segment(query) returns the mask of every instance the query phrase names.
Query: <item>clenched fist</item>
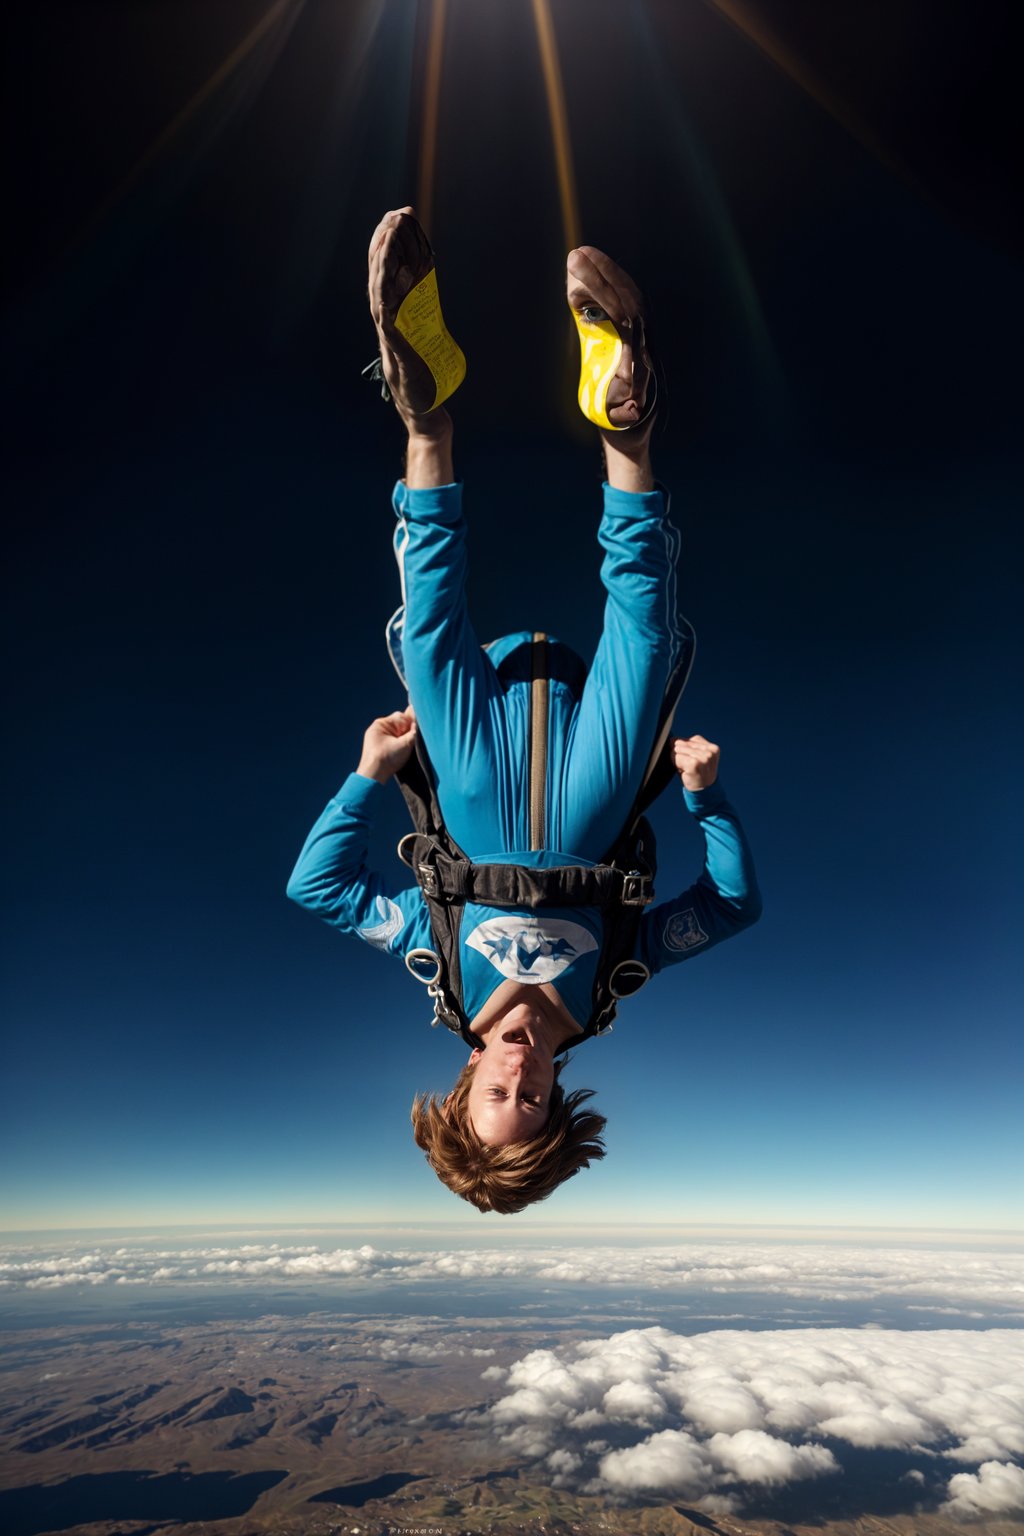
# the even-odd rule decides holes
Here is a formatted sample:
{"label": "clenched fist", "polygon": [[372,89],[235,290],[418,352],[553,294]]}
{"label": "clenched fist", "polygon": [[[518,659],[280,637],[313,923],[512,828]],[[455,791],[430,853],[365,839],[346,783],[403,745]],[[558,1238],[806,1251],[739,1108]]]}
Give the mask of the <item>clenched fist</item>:
{"label": "clenched fist", "polygon": [[362,754],[356,771],[362,775],[385,784],[406,764],[414,748],[416,733],[416,720],[410,705],[404,710],[374,720],[364,733]]}
{"label": "clenched fist", "polygon": [[709,787],[717,778],[720,755],[720,748],[700,735],[695,735],[688,738],[674,738],[672,743],[674,764],[681,777],[684,789],[695,791]]}

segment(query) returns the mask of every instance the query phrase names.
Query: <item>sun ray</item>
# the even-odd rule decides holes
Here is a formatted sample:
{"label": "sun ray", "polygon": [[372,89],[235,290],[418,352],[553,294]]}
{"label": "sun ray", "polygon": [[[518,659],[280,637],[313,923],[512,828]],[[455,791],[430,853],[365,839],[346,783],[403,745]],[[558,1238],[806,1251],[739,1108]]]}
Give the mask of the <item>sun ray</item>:
{"label": "sun ray", "polygon": [[281,27],[280,43],[291,30],[305,4],[305,0],[274,0],[262,17],[167,124],[119,184],[103,201],[89,220],[83,235],[87,235],[124,199],[202,107],[235,72],[263,39],[276,27]]}
{"label": "sun ray", "polygon": [[891,171],[921,191],[918,181],[910,170],[852,110],[824,85],[803,60],[798,57],[743,0],[704,0],[795,83],[867,150]]}
{"label": "sun ray", "polygon": [[[271,71],[305,7],[306,0],[273,0],[257,22],[166,124],[128,171],[90,212],[19,303],[12,322],[20,334],[32,337],[32,346],[42,356],[84,306],[95,301],[96,296],[120,278],[175,201],[216,138],[231,119],[247,108]],[[187,130],[189,143],[177,155],[171,153]],[[221,103],[219,115],[203,110],[209,103]]]}
{"label": "sun ray", "polygon": [[429,232],[432,224],[436,171],[439,107],[447,7],[447,0],[433,0],[428,41],[425,75],[416,206],[418,216],[425,229]]}
{"label": "sun ray", "polygon": [[556,39],[548,0],[531,0],[546,94],[555,159],[563,227],[567,249],[575,248],[580,242],[580,220],[573,159],[564,89]]}
{"label": "sun ray", "polygon": [[406,200],[409,90],[396,89],[392,108],[384,117],[374,112],[370,92],[382,66],[381,52],[386,51],[388,68],[394,81],[411,81],[415,23],[408,13],[393,11],[385,27],[387,0],[365,0],[351,19],[343,48],[339,51],[336,75],[318,133],[304,164],[304,175],[298,180],[287,253],[281,264],[276,335],[282,339],[318,301],[330,279],[335,257],[342,241],[358,172],[371,148],[385,184],[395,189],[395,202]]}
{"label": "sun ray", "polygon": [[768,396],[778,407],[787,395],[782,369],[770,334],[747,257],[714,168],[691,128],[678,87],[668,72],[663,51],[659,49],[645,0],[633,0],[633,13],[646,72],[665,127],[693,199],[703,207],[706,228],[718,252],[717,268],[727,280],[730,296],[743,320]]}

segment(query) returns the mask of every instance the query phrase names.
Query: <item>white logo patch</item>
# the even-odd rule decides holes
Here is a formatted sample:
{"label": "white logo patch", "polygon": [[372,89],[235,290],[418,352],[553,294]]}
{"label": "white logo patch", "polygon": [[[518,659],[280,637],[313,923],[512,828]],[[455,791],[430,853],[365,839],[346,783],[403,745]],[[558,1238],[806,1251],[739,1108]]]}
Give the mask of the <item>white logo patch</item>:
{"label": "white logo patch", "polygon": [[666,924],[663,934],[663,944],[667,949],[678,952],[684,952],[709,941],[708,936],[701,928],[696,916],[694,909],[686,909],[672,915]]}
{"label": "white logo patch", "polygon": [[365,927],[358,930],[361,937],[371,945],[381,950],[388,950],[393,939],[403,929],[405,918],[400,908],[387,897],[378,896],[375,903],[378,915],[384,920],[375,926]]}
{"label": "white logo patch", "polygon": [[566,920],[515,916],[504,916],[485,920],[476,927],[465,942],[483,956],[505,977],[527,984],[550,982],[582,955],[598,948],[597,939],[581,925]]}

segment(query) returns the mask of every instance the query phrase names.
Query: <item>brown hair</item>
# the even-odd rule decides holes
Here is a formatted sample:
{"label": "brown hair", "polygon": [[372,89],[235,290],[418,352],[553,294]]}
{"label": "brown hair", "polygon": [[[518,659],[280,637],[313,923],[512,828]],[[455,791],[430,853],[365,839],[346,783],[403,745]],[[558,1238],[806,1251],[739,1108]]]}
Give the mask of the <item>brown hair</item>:
{"label": "brown hair", "polygon": [[512,1214],[550,1195],[557,1186],[606,1154],[600,1136],[606,1124],[605,1117],[579,1107],[594,1095],[584,1088],[566,1094],[558,1082],[559,1062],[551,1094],[549,1118],[543,1129],[531,1139],[493,1147],[480,1141],[468,1118],[468,1097],[475,1067],[465,1065],[446,1099],[421,1094],[415,1099],[411,1116],[417,1145],[424,1151],[430,1165],[445,1185],[481,1210]]}

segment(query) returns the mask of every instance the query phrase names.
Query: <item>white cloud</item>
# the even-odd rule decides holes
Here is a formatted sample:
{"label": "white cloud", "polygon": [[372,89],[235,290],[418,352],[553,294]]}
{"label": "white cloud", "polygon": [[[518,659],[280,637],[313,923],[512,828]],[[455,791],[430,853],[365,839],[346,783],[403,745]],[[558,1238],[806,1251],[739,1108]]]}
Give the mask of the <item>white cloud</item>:
{"label": "white cloud", "polygon": [[1024,1469],[1018,1466],[989,1460],[981,1465],[977,1474],[959,1473],[951,1478],[948,1487],[949,1498],[945,1508],[949,1512],[971,1519],[983,1514],[1024,1515]]}
{"label": "white cloud", "polygon": [[[475,1336],[474,1325],[466,1321],[425,1315],[408,1318],[394,1317],[350,1324],[347,1331],[346,1349],[360,1348],[367,1357],[393,1363],[408,1362],[427,1364],[450,1361],[457,1358],[474,1359],[495,1356],[496,1350],[492,1347],[475,1347],[471,1341]],[[493,1379],[502,1379],[506,1373],[502,1367],[491,1367],[497,1374]],[[480,1373],[485,1379],[489,1374],[489,1370]]]}
{"label": "white cloud", "polygon": [[[880,1299],[938,1315],[1020,1318],[1024,1313],[1024,1254],[1010,1250],[978,1251],[858,1248],[835,1245],[703,1244],[661,1248],[499,1249],[480,1248],[462,1251],[382,1250],[369,1245],[337,1249],[315,1243],[251,1242],[234,1246],[133,1246],[122,1242],[54,1252],[39,1248],[0,1248],[0,1287],[43,1289],[100,1285],[123,1277],[153,1284],[219,1284],[250,1281],[377,1282],[415,1284],[440,1280],[502,1280],[559,1289],[591,1284],[596,1273],[605,1284],[644,1293],[671,1291],[677,1303],[694,1296],[757,1295],[774,1299],[778,1311],[784,1301],[812,1301],[840,1306],[865,1306]],[[713,1311],[728,1319],[728,1307]]]}
{"label": "white cloud", "polygon": [[696,1502],[696,1507],[714,1516],[730,1516],[739,1513],[742,1507],[741,1501],[735,1495],[708,1494]]}
{"label": "white cloud", "polygon": [[608,1487],[621,1490],[669,1492],[681,1497],[695,1499],[708,1492],[713,1480],[713,1468],[701,1444],[685,1430],[664,1429],[634,1446],[610,1452],[599,1463],[599,1476]]}
{"label": "white cloud", "polygon": [[759,1430],[745,1429],[731,1435],[719,1432],[713,1435],[708,1443],[708,1449],[716,1466],[733,1475],[741,1482],[750,1484],[781,1485],[796,1480],[838,1471],[839,1466],[829,1449],[813,1444],[795,1445]]}
{"label": "white cloud", "polygon": [[64,1288],[70,1286],[100,1286],[110,1279],[118,1280],[122,1277],[117,1273],[99,1269],[93,1270],[76,1269],[68,1265],[64,1265],[58,1270],[33,1276],[24,1283],[27,1290],[50,1290]]}
{"label": "white cloud", "polygon": [[[578,1343],[559,1350],[536,1349],[511,1365],[503,1392],[485,1413],[486,1420],[506,1445],[538,1460],[560,1449],[578,1456],[577,1486],[610,1490],[659,1490],[694,1499],[752,1486],[773,1486],[841,1472],[840,1459],[822,1439],[861,1447],[912,1450],[984,1465],[979,1476],[950,1482],[951,1501],[966,1509],[971,1499],[1005,1497],[1015,1484],[992,1468],[1024,1452],[1024,1332],[1014,1330],[910,1332],[881,1329],[816,1329],[742,1332],[725,1330],[690,1336],[650,1327]],[[590,1438],[599,1425],[603,1439]]]}
{"label": "white cloud", "polygon": [[445,1342],[428,1343],[405,1339],[403,1340],[384,1340],[374,1347],[372,1352],[380,1359],[391,1361],[433,1362],[452,1355],[463,1355],[465,1351],[453,1348]]}
{"label": "white cloud", "polygon": [[636,1420],[640,1422],[656,1421],[662,1418],[666,1411],[666,1404],[660,1393],[647,1383],[628,1380],[614,1383],[604,1395],[602,1410],[609,1418],[617,1420]]}

